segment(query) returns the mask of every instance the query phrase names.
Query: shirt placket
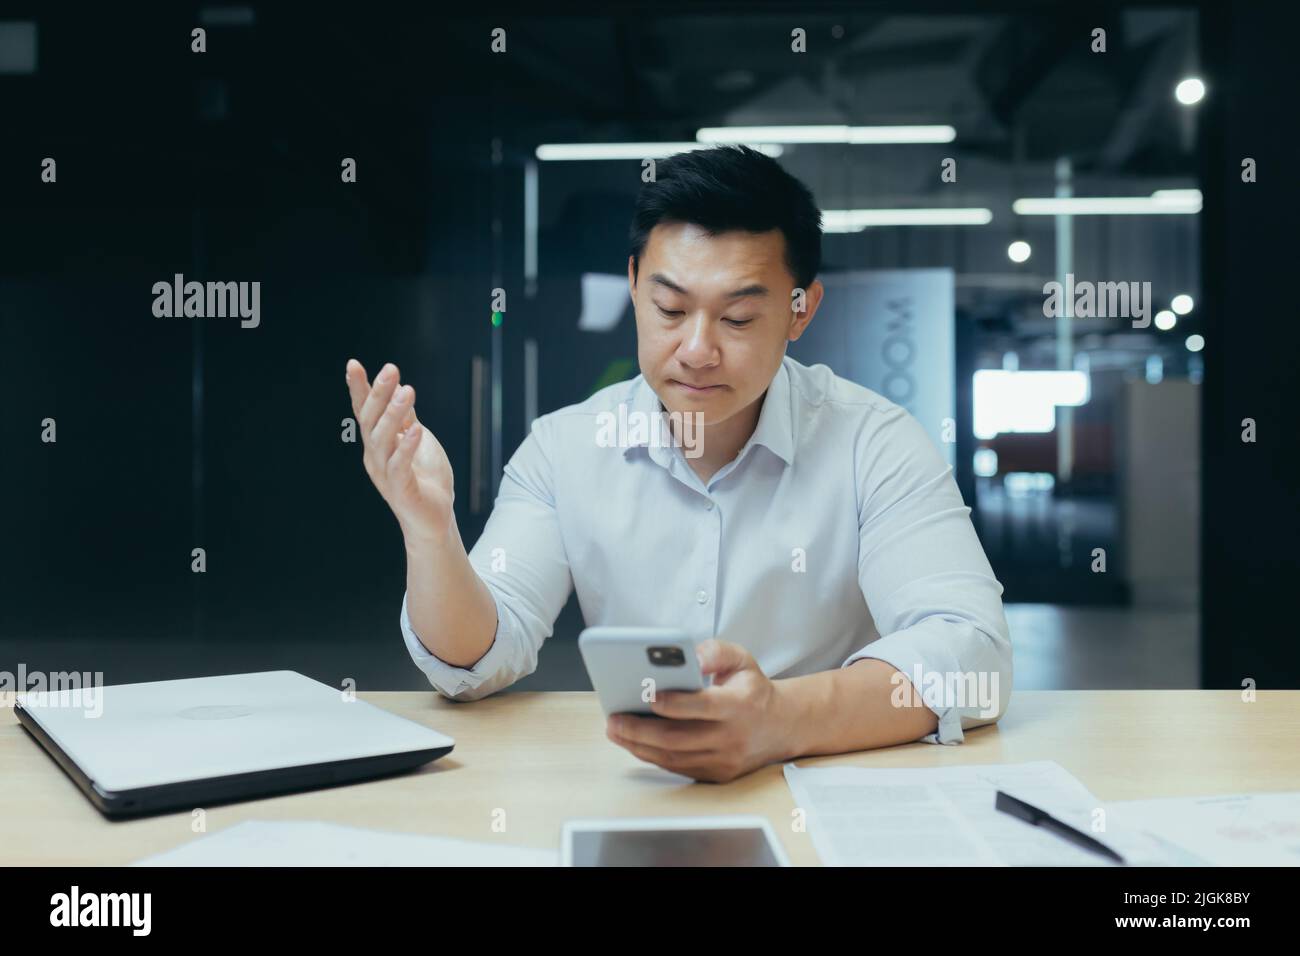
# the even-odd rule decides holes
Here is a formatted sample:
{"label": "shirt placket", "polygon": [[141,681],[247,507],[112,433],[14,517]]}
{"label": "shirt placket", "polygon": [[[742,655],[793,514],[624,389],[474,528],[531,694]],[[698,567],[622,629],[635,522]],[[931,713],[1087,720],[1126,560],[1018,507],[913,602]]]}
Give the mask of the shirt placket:
{"label": "shirt placket", "polygon": [[[691,523],[697,530],[691,553],[695,556],[697,564],[692,570],[690,581],[695,587],[686,597],[688,604],[687,618],[691,623],[690,632],[698,641],[716,636],[718,619],[717,598],[721,556],[722,510],[720,503],[685,461],[679,448],[674,448],[669,468],[679,480],[696,492],[700,519]],[[721,471],[710,481],[710,485],[723,476]]]}

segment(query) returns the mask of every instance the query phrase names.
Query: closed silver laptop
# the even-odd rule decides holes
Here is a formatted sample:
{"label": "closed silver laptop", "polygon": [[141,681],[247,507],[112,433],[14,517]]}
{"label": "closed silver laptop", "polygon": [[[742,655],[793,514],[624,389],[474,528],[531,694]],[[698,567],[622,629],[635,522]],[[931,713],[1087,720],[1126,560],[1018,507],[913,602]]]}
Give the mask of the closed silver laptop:
{"label": "closed silver laptop", "polygon": [[187,808],[361,780],[418,767],[453,750],[453,739],[290,670],[28,693],[20,695],[14,711],[21,722],[105,815],[120,816]]}

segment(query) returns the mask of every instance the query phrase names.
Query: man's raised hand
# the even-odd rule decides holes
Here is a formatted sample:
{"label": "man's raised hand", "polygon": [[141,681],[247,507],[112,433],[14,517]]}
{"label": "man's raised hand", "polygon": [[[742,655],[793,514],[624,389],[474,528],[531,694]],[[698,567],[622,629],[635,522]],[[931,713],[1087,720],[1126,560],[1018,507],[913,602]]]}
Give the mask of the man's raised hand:
{"label": "man's raised hand", "polygon": [[443,541],[452,522],[454,493],[453,473],[445,452],[432,433],[419,422],[414,410],[415,394],[413,386],[400,384],[399,369],[391,363],[383,366],[371,387],[365,368],[356,359],[348,359],[345,375],[353,410],[364,445],[363,461],[367,474],[396,517],[409,543],[415,540]]}

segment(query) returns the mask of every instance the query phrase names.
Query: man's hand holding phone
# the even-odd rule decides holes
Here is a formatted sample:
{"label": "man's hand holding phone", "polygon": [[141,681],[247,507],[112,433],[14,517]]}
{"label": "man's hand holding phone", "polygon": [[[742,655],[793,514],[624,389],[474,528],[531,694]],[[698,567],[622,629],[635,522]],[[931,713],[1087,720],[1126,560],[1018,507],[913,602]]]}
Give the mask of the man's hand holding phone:
{"label": "man's hand holding phone", "polygon": [[786,733],[791,725],[785,697],[779,692],[779,685],[763,673],[750,653],[742,645],[710,639],[695,647],[702,675],[713,678],[711,685],[695,691],[658,690],[650,704],[654,717],[623,713],[607,717],[607,738],[642,760],[700,781],[726,783],[762,766],[791,757],[793,749]]}

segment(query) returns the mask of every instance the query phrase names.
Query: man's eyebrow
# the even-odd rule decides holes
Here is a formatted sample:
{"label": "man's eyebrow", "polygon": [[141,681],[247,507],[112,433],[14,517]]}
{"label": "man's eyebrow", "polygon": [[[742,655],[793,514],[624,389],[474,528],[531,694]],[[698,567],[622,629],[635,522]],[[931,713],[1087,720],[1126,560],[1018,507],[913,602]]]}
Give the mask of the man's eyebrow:
{"label": "man's eyebrow", "polygon": [[[726,298],[735,299],[752,296],[765,296],[770,292],[765,286],[755,283],[728,293]],[[689,295],[689,292],[659,273],[654,273],[649,277],[651,281],[668,288],[680,294]]]}
{"label": "man's eyebrow", "polygon": [[686,290],[659,273],[655,273],[650,276],[651,281],[668,288],[680,294],[686,295],[690,294]]}

